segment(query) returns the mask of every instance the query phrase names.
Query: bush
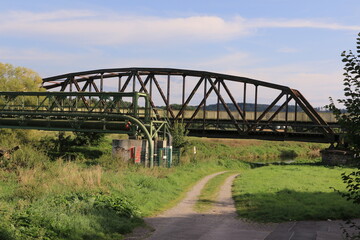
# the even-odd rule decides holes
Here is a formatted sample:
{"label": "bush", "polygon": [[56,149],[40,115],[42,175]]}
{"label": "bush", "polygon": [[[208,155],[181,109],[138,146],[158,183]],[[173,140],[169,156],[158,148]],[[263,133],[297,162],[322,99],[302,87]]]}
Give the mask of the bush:
{"label": "bush", "polygon": [[95,194],[91,194],[71,193],[73,194],[61,195],[38,200],[21,211],[18,211],[12,214],[10,223],[0,225],[0,238],[3,239],[101,239],[120,239],[122,234],[131,232],[133,228],[144,223],[141,219],[139,210],[130,202],[124,197],[99,193]]}
{"label": "bush", "polygon": [[100,144],[103,140],[105,135],[104,133],[88,132],[74,132],[75,137],[74,142],[76,145],[81,146],[88,146],[92,145],[96,146]]}
{"label": "bush", "polygon": [[181,148],[185,146],[187,144],[186,137],[188,133],[189,132],[185,129],[185,125],[183,123],[179,123],[177,120],[173,125],[170,131],[172,136],[172,144],[174,148]]}

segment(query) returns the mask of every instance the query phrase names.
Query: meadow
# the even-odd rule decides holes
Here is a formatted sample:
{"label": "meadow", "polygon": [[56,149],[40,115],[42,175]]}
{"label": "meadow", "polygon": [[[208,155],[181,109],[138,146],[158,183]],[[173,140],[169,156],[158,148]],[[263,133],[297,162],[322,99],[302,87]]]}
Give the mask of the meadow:
{"label": "meadow", "polygon": [[[292,142],[274,142],[254,140],[235,140],[188,138],[189,143],[183,151],[180,165],[170,168],[155,167],[151,169],[129,163],[111,157],[111,138],[121,138],[125,136],[107,136],[96,146],[77,146],[70,143],[65,150],[56,148],[56,133],[33,131],[1,131],[0,146],[5,149],[20,145],[21,149],[15,152],[10,160],[0,159],[0,239],[8,240],[27,239],[120,239],[135,227],[143,225],[143,217],[154,215],[176,204],[199,179],[214,172],[226,170],[240,172],[241,176],[235,181],[234,196],[240,216],[257,221],[280,221],[292,219],[308,219],[339,218],[344,216],[343,211],[348,203],[328,187],[344,189],[339,174],[346,169],[338,168],[334,169],[318,166],[319,150],[327,145]],[[317,212],[310,209],[308,215],[290,214],[269,218],[269,212],[276,212],[280,213],[287,196],[295,196],[288,208],[302,206],[295,204],[299,195],[308,200],[302,204],[313,205],[311,199],[318,201],[331,197],[332,201],[323,201],[338,207],[334,214],[330,216],[319,215],[321,209],[327,209],[321,202],[314,208],[319,208]],[[216,195],[217,190],[225,179],[226,173],[211,181],[205,188],[202,198],[207,208]],[[267,166],[256,168],[258,162],[270,162],[285,159],[296,159],[296,156],[307,160],[299,161],[306,165],[282,166]],[[257,219],[255,210],[262,211],[263,217]],[[197,147],[197,154],[193,154],[193,146]],[[72,138],[72,134],[67,134],[65,138]],[[350,216],[346,209],[345,216]],[[268,204],[263,203],[269,198]]]}
{"label": "meadow", "polygon": [[234,182],[233,195],[239,217],[258,222],[278,222],[308,220],[327,220],[357,218],[360,216],[360,206],[346,200],[333,190],[336,189],[342,192],[346,191],[345,185],[340,179],[341,173],[345,172],[349,173],[355,170],[353,168],[339,167],[331,167],[311,165],[295,165],[281,165],[262,167],[243,172],[239,178]]}

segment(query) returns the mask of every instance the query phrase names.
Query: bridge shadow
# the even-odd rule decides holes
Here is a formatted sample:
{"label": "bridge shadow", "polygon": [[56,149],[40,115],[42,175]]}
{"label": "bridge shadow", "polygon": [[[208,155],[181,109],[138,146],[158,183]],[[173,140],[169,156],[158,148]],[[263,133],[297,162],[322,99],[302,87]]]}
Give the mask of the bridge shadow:
{"label": "bridge shadow", "polygon": [[83,162],[87,165],[96,165],[98,164],[98,160],[104,153],[103,151],[95,149],[91,149],[84,147],[74,147],[68,149],[64,152],[52,151],[48,151],[48,155],[53,159],[61,158],[66,161],[79,161]]}
{"label": "bridge shadow", "polygon": [[280,155],[281,156],[279,156],[281,160],[294,160],[297,156],[298,158],[298,154],[293,150],[281,150]]}
{"label": "bridge shadow", "polygon": [[[125,236],[125,239],[136,239],[165,240],[174,238],[179,239],[249,239],[282,240],[289,239],[294,235],[301,238],[295,238],[298,239],[307,240],[314,239],[313,236],[318,236],[333,237],[330,239],[340,239],[342,234],[342,226],[351,231],[350,226],[346,225],[344,221],[330,219],[331,215],[324,215],[320,218],[311,216],[307,209],[303,209],[306,221],[293,219],[289,219],[292,215],[282,206],[276,206],[275,210],[279,210],[287,218],[279,219],[278,223],[274,223],[274,219],[269,216],[261,216],[268,217],[268,221],[259,223],[258,219],[248,217],[245,211],[238,211],[239,217],[232,213],[216,213],[218,212],[180,214],[173,217],[164,217],[160,216],[156,217],[146,218],[145,221],[149,226],[145,232],[143,227],[139,231],[135,230],[132,234]],[[270,205],[265,205],[260,207],[264,209]],[[253,214],[261,214],[261,212],[257,212]]]}
{"label": "bridge shadow", "polygon": [[347,201],[335,192],[300,192],[285,188],[273,193],[265,193],[239,194],[233,196],[237,206],[237,213],[242,218],[246,218],[252,221],[261,222],[274,222],[297,221],[312,219],[312,220],[347,219],[358,218],[360,215],[360,206]]}

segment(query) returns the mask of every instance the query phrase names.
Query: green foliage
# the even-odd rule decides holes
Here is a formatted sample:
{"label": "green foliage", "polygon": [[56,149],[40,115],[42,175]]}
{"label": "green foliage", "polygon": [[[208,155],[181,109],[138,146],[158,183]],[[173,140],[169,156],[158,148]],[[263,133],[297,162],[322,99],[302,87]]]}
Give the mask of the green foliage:
{"label": "green foliage", "polygon": [[[41,199],[28,206],[20,211],[13,212],[10,223],[15,228],[11,229],[3,227],[1,234],[6,236],[10,239],[119,239],[123,233],[128,233],[135,227],[142,224],[142,220],[139,218],[140,214],[137,208],[130,202],[126,198],[112,195],[106,195],[101,193],[89,195],[91,194],[72,193],[74,194],[63,195],[50,197],[46,199]],[[108,222],[106,219],[112,219]]]}
{"label": "green foliage", "polygon": [[110,144],[103,147],[105,140],[105,134],[95,133],[90,132],[88,133],[82,133],[74,132],[74,134],[62,132],[58,132],[56,136],[48,136],[46,135],[42,137],[39,142],[34,144],[40,149],[43,149],[53,160],[60,157],[69,160],[86,160],[89,164],[93,164],[95,162],[92,160],[100,158],[104,152],[110,152],[111,150]]}
{"label": "green foliage", "polygon": [[74,132],[75,137],[74,139],[74,143],[79,146],[88,146],[92,145],[96,146],[100,144],[103,140],[105,136],[105,134],[104,133],[88,132]]}
{"label": "green foliage", "polygon": [[332,110],[336,117],[342,129],[346,130],[345,141],[349,146],[352,149],[358,152],[360,151],[360,32],[357,39],[357,50],[358,56],[351,51],[347,52],[345,51],[340,55],[344,58],[342,60],[345,64],[344,68],[345,72],[343,75],[345,76],[343,82],[345,99],[338,99],[337,101],[345,106],[346,110],[346,113],[344,113],[339,109],[335,105],[334,101],[330,98],[331,103],[327,107]]}
{"label": "green foliage", "polygon": [[188,133],[188,132],[185,128],[185,127],[184,123],[179,123],[181,122],[175,121],[171,129],[172,141],[173,147],[176,148],[181,148],[185,146],[187,144],[186,137]]}
{"label": "green foliage", "polygon": [[349,201],[351,201],[356,204],[360,204],[360,171],[354,171],[346,175],[346,173],[345,172],[341,174],[343,182],[348,186],[346,186],[347,192],[341,192],[337,190],[336,191],[340,193],[341,196],[345,198]]}
{"label": "green foliage", "polygon": [[45,89],[41,88],[42,79],[37,73],[32,70],[22,67],[16,67],[10,64],[0,63],[0,91],[45,91]]}
{"label": "green foliage", "polygon": [[[344,147],[352,150],[357,153],[360,153],[360,34],[359,32],[356,44],[357,46],[357,54],[354,54],[351,50],[348,52],[344,51],[341,55],[343,57],[342,62],[345,64],[344,69],[345,70],[343,83],[344,87],[343,91],[346,98],[337,100],[339,103],[344,105],[346,109],[346,113],[342,112],[339,108],[336,107],[334,101],[330,98],[331,103],[327,107],[332,110],[340,126],[346,132],[344,138]],[[347,184],[346,188],[347,192],[340,192],[337,188],[331,187],[347,200],[359,205],[360,203],[360,170],[349,173],[351,174],[342,173],[342,179],[345,184]],[[344,229],[344,234],[347,239],[360,239],[360,227],[350,221],[348,222],[349,226],[357,231],[353,235]]]}

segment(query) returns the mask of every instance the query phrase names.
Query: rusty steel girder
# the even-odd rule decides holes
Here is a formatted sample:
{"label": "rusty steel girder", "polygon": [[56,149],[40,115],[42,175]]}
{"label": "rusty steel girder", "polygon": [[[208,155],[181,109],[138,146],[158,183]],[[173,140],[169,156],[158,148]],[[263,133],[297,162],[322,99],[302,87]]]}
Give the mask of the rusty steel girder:
{"label": "rusty steel girder", "polygon": [[[169,118],[171,122],[183,121],[190,134],[195,136],[222,137],[255,138],[282,140],[293,140],[323,142],[333,143],[338,141],[338,134],[334,133],[333,127],[326,122],[299,91],[285,86],[249,78],[204,71],[164,68],[112,68],[70,73],[49,77],[43,79],[43,87],[49,90],[87,92],[104,92],[104,81],[111,81],[112,87],[111,91],[124,92],[136,92],[145,93],[150,96],[150,104],[156,116],[160,119],[164,117]],[[277,96],[266,100],[267,108],[259,112],[259,88],[275,90]],[[215,94],[216,100],[216,110],[213,114],[208,108],[210,94]],[[251,111],[247,109],[250,94],[255,95],[252,103],[255,108]],[[195,109],[189,110],[189,103],[196,98],[201,102],[195,104]],[[180,108],[176,110],[171,106],[175,103],[179,104]],[[295,111],[289,114],[289,105],[294,107]],[[175,83],[180,86],[175,89],[170,86]],[[174,103],[174,94],[180,97]],[[306,117],[306,121],[300,119],[299,115]],[[233,87],[229,87],[230,83],[241,91],[237,90]],[[242,99],[242,104],[238,103],[237,99]],[[188,87],[190,82],[195,86]],[[215,117],[209,118],[212,113]],[[230,105],[236,109],[230,109]],[[260,95],[261,99],[266,96]],[[254,88],[254,93],[250,88]],[[153,97],[157,94],[157,98]]]}

